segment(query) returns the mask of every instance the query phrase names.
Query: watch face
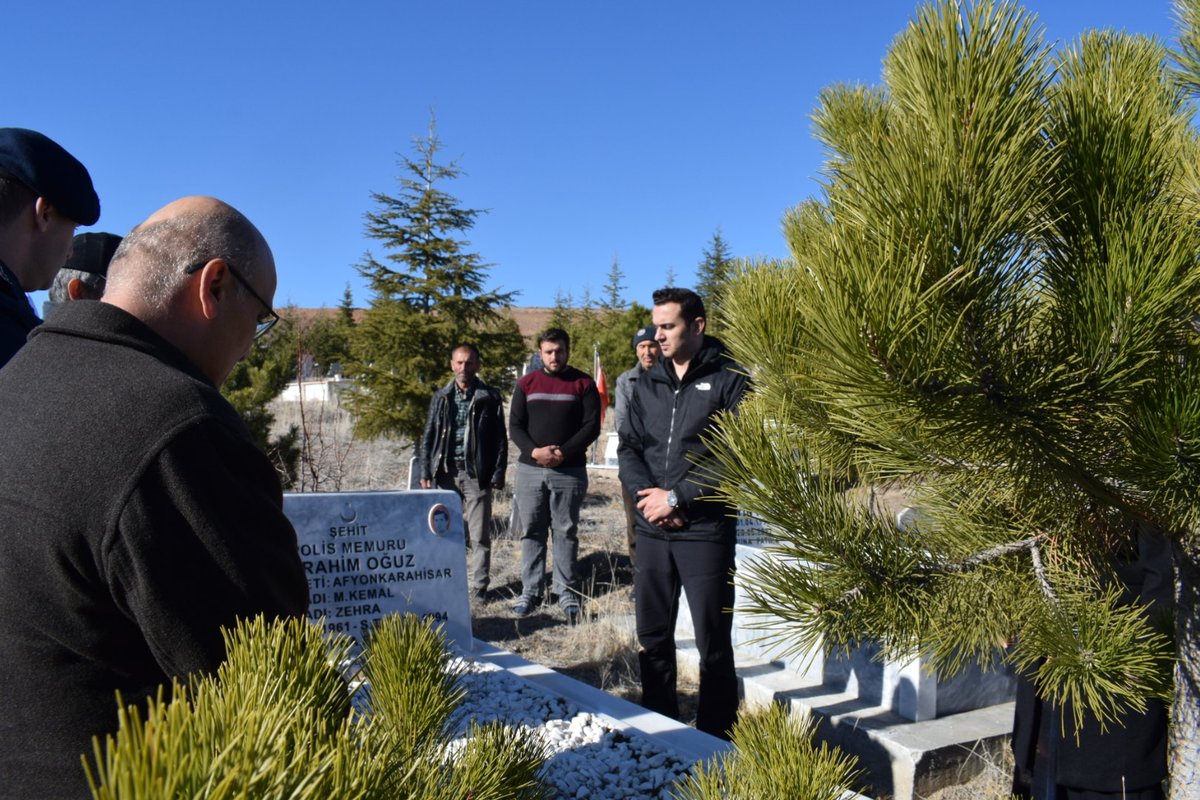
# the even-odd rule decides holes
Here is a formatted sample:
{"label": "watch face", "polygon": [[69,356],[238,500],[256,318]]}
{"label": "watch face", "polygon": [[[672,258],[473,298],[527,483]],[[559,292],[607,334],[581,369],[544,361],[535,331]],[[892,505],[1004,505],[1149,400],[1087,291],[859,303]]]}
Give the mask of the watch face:
{"label": "watch face", "polygon": [[668,493],[667,498],[667,504],[672,508],[676,508],[678,505],[678,499],[676,494],[673,490]]}

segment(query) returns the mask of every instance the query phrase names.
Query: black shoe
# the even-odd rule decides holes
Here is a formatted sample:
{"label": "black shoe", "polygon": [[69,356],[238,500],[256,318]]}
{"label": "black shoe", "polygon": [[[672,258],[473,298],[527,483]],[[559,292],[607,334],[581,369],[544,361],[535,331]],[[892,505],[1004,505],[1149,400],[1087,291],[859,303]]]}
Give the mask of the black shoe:
{"label": "black shoe", "polygon": [[471,598],[476,601],[482,602],[486,602],[488,589],[484,588],[474,589],[471,592]]}
{"label": "black shoe", "polygon": [[560,603],[560,607],[564,615],[564,617],[568,625],[573,626],[579,623],[581,616],[581,609],[579,604],[571,599]]}

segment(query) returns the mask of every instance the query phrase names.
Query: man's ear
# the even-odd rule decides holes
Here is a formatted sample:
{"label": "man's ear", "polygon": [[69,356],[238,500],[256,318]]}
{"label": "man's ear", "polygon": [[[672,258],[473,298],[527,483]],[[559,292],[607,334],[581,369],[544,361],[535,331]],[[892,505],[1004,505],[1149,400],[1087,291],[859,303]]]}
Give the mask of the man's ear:
{"label": "man's ear", "polygon": [[229,290],[231,278],[225,259],[217,258],[208,261],[200,271],[200,279],[197,290],[201,310],[206,319],[213,320],[219,315],[222,302],[231,294]]}
{"label": "man's ear", "polygon": [[84,282],[79,278],[71,278],[67,285],[67,295],[72,302],[82,298],[84,291]]}
{"label": "man's ear", "polygon": [[703,334],[705,330],[706,326],[706,317],[696,317],[693,323],[696,327],[696,334]]}
{"label": "man's ear", "polygon": [[35,200],[34,205],[35,225],[39,230],[44,231],[49,227],[53,214],[57,213],[50,202],[44,196],[38,196]]}

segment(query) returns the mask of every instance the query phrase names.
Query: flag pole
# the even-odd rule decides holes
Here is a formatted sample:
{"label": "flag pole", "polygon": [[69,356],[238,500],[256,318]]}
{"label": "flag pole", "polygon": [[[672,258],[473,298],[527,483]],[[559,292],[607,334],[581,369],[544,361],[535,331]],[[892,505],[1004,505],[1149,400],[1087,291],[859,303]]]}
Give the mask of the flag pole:
{"label": "flag pole", "polygon": [[[604,389],[604,382],[599,359],[598,341],[593,341],[593,371],[592,373],[600,400],[602,404],[600,410],[600,418],[602,427],[606,409],[603,405],[606,401]],[[596,465],[600,435],[592,443],[591,463]]]}

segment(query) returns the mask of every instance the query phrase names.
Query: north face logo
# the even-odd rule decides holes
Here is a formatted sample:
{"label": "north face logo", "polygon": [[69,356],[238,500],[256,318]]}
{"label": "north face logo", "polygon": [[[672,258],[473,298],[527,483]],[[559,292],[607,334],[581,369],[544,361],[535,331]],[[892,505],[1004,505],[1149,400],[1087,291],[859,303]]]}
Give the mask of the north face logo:
{"label": "north face logo", "polygon": [[711,388],[711,384],[708,382],[701,382],[696,385],[696,391],[709,391]]}

